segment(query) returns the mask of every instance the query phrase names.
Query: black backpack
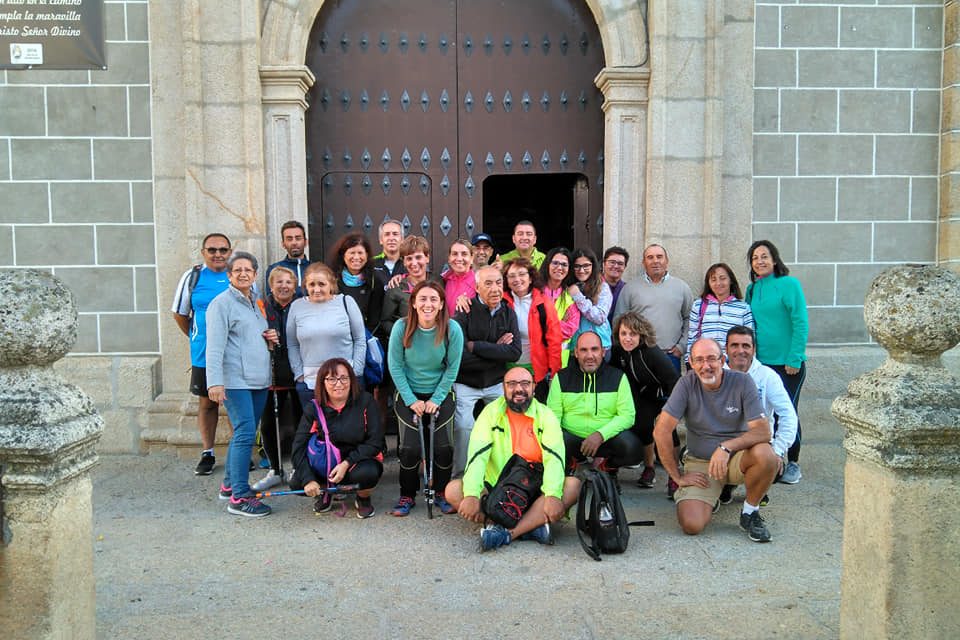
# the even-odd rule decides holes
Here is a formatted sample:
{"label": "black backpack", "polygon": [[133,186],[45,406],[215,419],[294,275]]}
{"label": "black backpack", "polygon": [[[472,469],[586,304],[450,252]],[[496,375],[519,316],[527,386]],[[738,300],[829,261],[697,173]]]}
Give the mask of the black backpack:
{"label": "black backpack", "polygon": [[588,468],[582,478],[577,511],[577,530],[581,545],[588,555],[596,561],[601,561],[601,553],[623,553],[628,547],[630,526],[654,526],[654,521],[640,521],[628,522],[615,484],[607,473]]}

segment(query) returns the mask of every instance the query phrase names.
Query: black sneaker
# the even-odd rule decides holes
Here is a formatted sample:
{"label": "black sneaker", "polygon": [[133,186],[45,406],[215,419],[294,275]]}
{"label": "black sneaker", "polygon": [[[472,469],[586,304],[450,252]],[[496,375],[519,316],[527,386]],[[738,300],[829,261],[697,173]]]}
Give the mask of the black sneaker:
{"label": "black sneaker", "polygon": [[719,503],[723,505],[731,504],[732,500],[732,493],[736,486],[731,484],[725,484],[723,488],[719,497]]}
{"label": "black sneaker", "polygon": [[216,463],[216,459],[214,455],[205,451],[195,469],[195,475],[202,476],[211,475]]}
{"label": "black sneaker", "polygon": [[758,510],[750,514],[741,513],[740,518],[740,526],[743,530],[747,531],[750,539],[755,542],[770,542],[771,536]]}
{"label": "black sneaker", "polygon": [[324,491],[316,498],[314,506],[314,513],[319,514],[328,512],[331,510],[333,501],[330,493]]}
{"label": "black sneaker", "polygon": [[762,507],[768,506],[770,501],[768,494],[764,494],[764,495],[760,502],[759,501],[759,506]]}

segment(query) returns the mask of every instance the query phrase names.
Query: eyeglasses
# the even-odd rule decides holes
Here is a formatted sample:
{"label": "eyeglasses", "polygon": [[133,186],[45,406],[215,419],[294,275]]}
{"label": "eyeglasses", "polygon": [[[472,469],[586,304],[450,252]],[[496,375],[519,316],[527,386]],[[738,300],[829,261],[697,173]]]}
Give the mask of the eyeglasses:
{"label": "eyeglasses", "polygon": [[626,261],[609,259],[605,261],[605,263],[611,266],[620,267],[625,267],[626,263]]}
{"label": "eyeglasses", "polygon": [[255,273],[257,272],[253,269],[249,268],[235,268],[231,270],[231,273],[238,274],[244,274]]}
{"label": "eyeglasses", "polygon": [[325,382],[331,386],[338,386],[347,385],[350,380],[348,376],[342,376],[336,377],[328,376],[324,378]]}
{"label": "eyeglasses", "polygon": [[519,387],[522,389],[529,389],[533,386],[533,382],[528,380],[522,381],[505,381],[504,384],[507,388],[512,389]]}
{"label": "eyeglasses", "polygon": [[568,263],[562,261],[552,260],[551,259],[550,266],[561,268],[569,268],[569,267]]}
{"label": "eyeglasses", "polygon": [[218,254],[225,255],[231,253],[231,248],[227,247],[206,247],[204,250],[211,254]]}
{"label": "eyeglasses", "polygon": [[576,271],[587,271],[592,269],[592,264],[587,263],[589,264],[574,264],[573,268],[575,272]]}
{"label": "eyeglasses", "polygon": [[711,356],[699,357],[691,358],[691,363],[695,365],[701,365],[707,363],[711,364],[715,364],[719,363],[722,359],[720,356],[712,355]]}

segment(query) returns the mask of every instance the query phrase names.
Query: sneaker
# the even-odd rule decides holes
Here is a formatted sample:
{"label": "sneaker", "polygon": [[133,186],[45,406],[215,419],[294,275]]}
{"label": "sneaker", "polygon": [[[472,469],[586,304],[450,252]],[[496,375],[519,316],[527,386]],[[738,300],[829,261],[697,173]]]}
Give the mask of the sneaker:
{"label": "sneaker", "polygon": [[743,530],[747,531],[750,539],[755,542],[770,542],[771,536],[758,510],[750,514],[741,513],[740,518],[740,526]]}
{"label": "sneaker", "polygon": [[451,514],[456,513],[456,509],[448,502],[442,494],[435,494],[434,499],[434,505],[439,509],[442,514],[447,515]]}
{"label": "sneaker", "polygon": [[480,532],[479,552],[489,551],[511,543],[511,537],[509,531],[500,525],[495,524],[484,527]]}
{"label": "sneaker", "polygon": [[395,506],[390,512],[391,515],[398,517],[403,517],[407,516],[415,505],[414,499],[406,496],[401,496]]}
{"label": "sneaker", "polygon": [[712,510],[712,514],[715,514],[719,512],[721,503],[719,499],[714,503]]}
{"label": "sneaker", "polygon": [[655,484],[656,478],[654,466],[648,466],[643,469],[637,483],[639,488],[652,488]]}
{"label": "sneaker", "polygon": [[216,463],[216,459],[214,455],[208,452],[204,452],[202,455],[200,460],[195,469],[195,475],[202,476],[211,475]]}
{"label": "sneaker", "polygon": [[791,461],[787,463],[782,475],[779,479],[779,482],[787,484],[796,484],[801,480],[802,475],[799,463]]}
{"label": "sneaker", "polygon": [[519,537],[519,540],[526,541],[535,541],[543,545],[554,545],[554,539],[549,524],[545,523],[539,527]]}
{"label": "sneaker", "polygon": [[328,512],[332,507],[332,502],[333,502],[331,494],[323,491],[316,499],[314,505],[314,513],[319,514]]}
{"label": "sneaker", "polygon": [[355,506],[357,513],[357,517],[363,519],[370,518],[375,514],[375,510],[372,504],[372,501],[370,497],[365,497],[357,496],[355,500]]}
{"label": "sneaker", "polygon": [[731,484],[725,484],[723,488],[719,497],[719,503],[723,505],[731,504],[732,500],[732,493],[736,486]]}
{"label": "sneaker", "polygon": [[679,487],[679,485],[671,479],[669,479],[667,487],[667,498],[672,501],[674,500],[674,495]]}
{"label": "sneaker", "polygon": [[235,515],[240,515],[248,517],[263,517],[268,515],[273,511],[270,507],[254,497],[247,497],[241,498],[231,497],[227,509],[228,512]]}
{"label": "sneaker", "polygon": [[768,506],[770,501],[769,498],[768,494],[764,494],[764,495],[760,502],[759,501],[759,506],[763,507]]}
{"label": "sneaker", "polygon": [[273,487],[281,484],[283,480],[282,476],[278,475],[272,468],[266,476],[252,485],[252,491],[259,492],[265,491]]}
{"label": "sneaker", "polygon": [[219,489],[218,498],[221,500],[228,500],[232,498],[232,488],[224,485],[222,482]]}
{"label": "sneaker", "polygon": [[249,462],[248,468],[248,472],[252,472],[256,470],[256,465],[252,459]]}

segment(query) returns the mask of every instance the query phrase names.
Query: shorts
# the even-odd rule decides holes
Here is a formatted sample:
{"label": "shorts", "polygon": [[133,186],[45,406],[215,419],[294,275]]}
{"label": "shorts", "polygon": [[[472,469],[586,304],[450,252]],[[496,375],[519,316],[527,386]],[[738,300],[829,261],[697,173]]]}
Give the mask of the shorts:
{"label": "shorts", "polygon": [[206,368],[193,366],[191,369],[190,392],[195,396],[202,397],[208,397],[208,392],[206,374]]}
{"label": "shorts", "polygon": [[738,485],[744,483],[744,475],[741,470],[740,465],[744,454],[743,450],[735,452],[729,462],[726,477],[723,481],[716,480],[708,475],[709,461],[701,459],[688,455],[684,457],[683,463],[685,472],[697,471],[706,474],[710,483],[708,489],[695,486],[686,486],[678,488],[673,499],[677,503],[684,500],[693,499],[707,503],[712,507],[718,500],[725,484]]}

